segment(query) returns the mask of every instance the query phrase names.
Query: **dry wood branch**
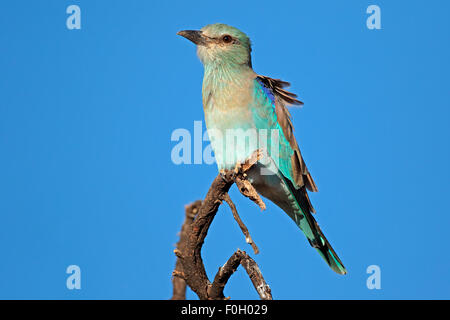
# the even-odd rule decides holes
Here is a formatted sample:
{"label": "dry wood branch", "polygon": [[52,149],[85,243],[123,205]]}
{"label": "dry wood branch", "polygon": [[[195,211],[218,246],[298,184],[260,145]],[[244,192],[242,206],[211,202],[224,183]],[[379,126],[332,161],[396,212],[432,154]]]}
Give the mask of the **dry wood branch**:
{"label": "dry wood branch", "polygon": [[195,202],[186,207],[186,218],[180,234],[180,239],[174,252],[178,258],[173,275],[173,299],[185,299],[186,283],[197,294],[200,299],[223,299],[223,289],[228,279],[237,267],[239,263],[245,268],[261,299],[271,299],[270,289],[264,280],[256,262],[245,253],[239,250],[234,254],[221,270],[212,284],[207,277],[201,254],[201,249],[210,226],[223,199],[229,204],[235,218],[244,234],[256,253],[259,251],[251,238],[247,228],[243,223],[238,214],[235,206],[229,197],[228,192],[233,183],[236,183],[241,193],[255,202],[264,210],[265,205],[251,184],[246,178],[246,173],[260,157],[260,151],[253,154],[245,163],[239,166],[233,171],[221,172],[214,180],[204,200]]}
{"label": "dry wood branch", "polygon": [[246,178],[240,177],[238,176],[235,181],[240,193],[254,202],[262,209],[260,210],[264,210],[266,209],[266,205],[265,204],[262,200],[259,195],[251,184]]}
{"label": "dry wood branch", "polygon": [[[172,300],[186,300],[186,283],[185,279],[186,277],[182,269],[182,265],[178,257],[175,267],[175,269],[172,274],[173,291]],[[185,219],[181,229],[179,242],[177,244],[177,249],[174,250],[175,254],[181,254],[178,248],[182,242],[186,241],[187,235],[187,231],[188,227],[193,221],[195,216],[198,212],[203,202],[199,200],[189,205],[185,206]]]}
{"label": "dry wood branch", "polygon": [[253,284],[259,295],[262,300],[273,300],[272,296],[270,287],[269,287],[264,279],[262,274],[257,264],[245,251],[243,253],[241,250],[242,259],[241,257],[240,263],[244,268],[249,276]]}
{"label": "dry wood branch", "polygon": [[230,277],[238,269],[239,264],[243,266],[250,278],[261,299],[264,300],[272,300],[271,290],[265,281],[259,268],[255,261],[244,251],[238,249],[219,270],[216,275],[214,281],[211,285],[208,291],[209,296],[214,299],[224,299],[223,291]]}
{"label": "dry wood branch", "polygon": [[207,289],[210,284],[204,266],[201,255],[201,250],[210,225],[216,214],[221,201],[230,188],[233,183],[233,179],[231,174],[227,174],[223,176],[219,174],[213,182],[193,222],[187,226],[187,236],[184,240],[179,242],[178,248],[180,252],[180,256],[178,260],[185,275],[187,285],[197,294],[200,299],[208,299]]}
{"label": "dry wood branch", "polygon": [[243,164],[237,164],[235,170],[236,177],[235,178],[235,182],[241,194],[248,198],[257,204],[262,210],[266,210],[266,206],[259,195],[256,191],[252,184],[247,180],[247,176],[246,172],[251,169],[256,162],[263,157],[263,152],[258,149],[252,154],[250,158],[246,160]]}
{"label": "dry wood branch", "polygon": [[258,248],[254,242],[247,228],[241,219],[238,213],[235,205],[232,201],[228,194],[225,194],[225,196],[223,200],[225,200],[230,207],[231,210],[233,214],[234,219],[236,220],[244,235],[247,243],[251,245],[253,249],[255,254],[259,254],[259,250]]}

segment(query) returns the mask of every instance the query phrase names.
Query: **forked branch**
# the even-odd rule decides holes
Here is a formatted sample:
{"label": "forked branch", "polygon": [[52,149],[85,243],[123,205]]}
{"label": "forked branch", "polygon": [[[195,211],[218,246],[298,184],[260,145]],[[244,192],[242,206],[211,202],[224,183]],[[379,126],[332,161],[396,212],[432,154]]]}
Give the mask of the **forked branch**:
{"label": "forked branch", "polygon": [[261,299],[272,299],[270,288],[266,283],[255,261],[244,251],[237,250],[219,270],[212,284],[208,279],[201,255],[201,249],[210,226],[223,200],[228,203],[236,220],[245,236],[246,240],[257,254],[259,251],[252,239],[247,228],[238,215],[237,210],[228,193],[231,186],[235,183],[242,194],[256,203],[261,209],[265,209],[265,205],[251,184],[246,178],[246,173],[259,159],[261,154],[258,150],[243,164],[230,171],[222,172],[215,178],[204,200],[195,202],[185,207],[186,217],[180,235],[180,239],[174,252],[178,256],[173,276],[173,294],[172,299],[185,299],[186,284],[203,300],[208,299],[224,299],[223,290],[228,280],[240,264],[244,267]]}

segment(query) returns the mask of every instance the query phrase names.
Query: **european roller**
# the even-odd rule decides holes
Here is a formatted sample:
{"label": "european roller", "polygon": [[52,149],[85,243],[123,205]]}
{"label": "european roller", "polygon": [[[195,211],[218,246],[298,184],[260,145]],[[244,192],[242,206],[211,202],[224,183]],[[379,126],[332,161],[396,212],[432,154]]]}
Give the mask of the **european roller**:
{"label": "european roller", "polygon": [[253,155],[256,150],[264,150],[264,155],[247,173],[248,178],[258,193],[269,199],[286,212],[303,232],[312,247],[316,249],[330,267],[339,274],[346,274],[346,269],[321,230],[313,216],[314,210],[309,199],[307,190],[314,192],[318,191],[314,181],[306,166],[293,133],[293,127],[287,105],[302,105],[296,95],[287,91],[288,82],[259,75],[252,68],[250,39],[238,29],[224,24],[210,24],[199,30],[185,30],[177,33],[197,45],[197,53],[204,66],[204,75],[202,89],[203,106],[206,124],[219,171],[234,169]]}

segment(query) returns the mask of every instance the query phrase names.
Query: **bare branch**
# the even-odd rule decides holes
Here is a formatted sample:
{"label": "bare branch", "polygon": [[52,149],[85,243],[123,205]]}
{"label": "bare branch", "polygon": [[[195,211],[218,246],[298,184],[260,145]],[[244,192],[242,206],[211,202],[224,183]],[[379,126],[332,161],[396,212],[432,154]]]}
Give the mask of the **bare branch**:
{"label": "bare branch", "polygon": [[241,194],[248,198],[257,204],[262,210],[266,210],[266,206],[259,195],[256,191],[252,184],[247,180],[247,176],[246,172],[251,169],[256,162],[263,157],[263,153],[259,148],[242,164],[238,163],[234,170],[236,175],[235,182]]}
{"label": "bare branch", "polygon": [[269,287],[264,279],[262,274],[256,262],[245,252],[238,250],[242,254],[242,258],[239,263],[244,267],[260,297],[263,300],[273,300],[272,296],[270,287]]}
{"label": "bare branch", "polygon": [[223,176],[219,174],[213,182],[192,224],[187,226],[187,231],[188,235],[185,240],[179,242],[178,247],[181,253],[181,259],[179,259],[183,271],[186,277],[186,282],[195,293],[203,300],[208,298],[207,289],[210,284],[204,266],[201,255],[201,249],[210,226],[216,214],[221,201],[230,188],[234,181],[231,174],[226,174]]}
{"label": "bare branch", "polygon": [[185,219],[181,229],[179,242],[177,243],[177,247],[174,251],[178,258],[175,267],[175,269],[172,274],[173,291],[172,300],[186,300],[186,283],[185,279],[186,277],[182,269],[182,265],[180,261],[181,253],[178,248],[182,242],[186,241],[187,235],[188,226],[193,222],[195,216],[198,212],[201,206],[202,202],[199,200],[189,205],[185,206]]}
{"label": "bare branch", "polygon": [[266,206],[250,182],[244,177],[238,176],[235,181],[237,186],[240,193],[254,202],[262,209],[260,210],[265,210]]}
{"label": "bare branch", "polygon": [[224,199],[230,207],[231,210],[233,214],[234,219],[236,220],[242,231],[245,237],[247,243],[251,245],[253,249],[255,254],[259,254],[259,250],[258,248],[254,242],[247,228],[241,219],[238,213],[235,205],[232,201],[228,194],[226,194],[225,193],[223,201]]}
{"label": "bare branch", "polygon": [[238,268],[239,264],[243,266],[250,278],[261,299],[264,300],[272,300],[271,288],[267,285],[257,264],[245,251],[237,250],[222,267],[218,271],[213,282],[208,290],[209,296],[213,299],[224,299],[223,291],[230,277]]}
{"label": "bare branch", "polygon": [[195,202],[186,207],[186,217],[180,235],[180,239],[174,252],[178,256],[173,276],[173,299],[186,299],[186,284],[203,300],[208,299],[224,299],[223,290],[229,278],[240,264],[245,268],[261,299],[272,299],[270,289],[266,283],[255,261],[242,251],[238,250],[218,272],[213,283],[210,282],[207,276],[201,255],[201,250],[210,226],[223,199],[229,204],[234,216],[246,238],[247,242],[251,245],[255,253],[259,252],[250,235],[247,228],[239,217],[235,206],[228,194],[230,188],[235,181],[241,193],[256,203],[264,210],[265,205],[251,184],[246,178],[246,173],[261,156],[258,150],[244,163],[233,170],[220,173],[214,180],[204,200]]}
{"label": "bare branch", "polygon": [[208,291],[209,296],[213,299],[223,299],[225,298],[223,294],[224,288],[232,274],[236,271],[240,263],[241,258],[237,252],[235,252],[222,267],[220,267],[215,277],[213,282],[209,288]]}

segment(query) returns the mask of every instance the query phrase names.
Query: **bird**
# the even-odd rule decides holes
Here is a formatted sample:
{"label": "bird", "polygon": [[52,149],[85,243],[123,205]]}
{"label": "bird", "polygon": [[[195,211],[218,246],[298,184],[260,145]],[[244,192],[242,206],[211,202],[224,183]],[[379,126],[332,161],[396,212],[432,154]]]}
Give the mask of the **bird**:
{"label": "bird", "polygon": [[290,84],[282,80],[260,75],[253,70],[251,55],[252,48],[249,37],[237,28],[222,23],[208,24],[199,30],[184,30],[176,33],[196,44],[197,54],[204,67],[202,90],[202,99],[206,126],[219,172],[235,169],[259,149],[264,149],[264,157],[260,159],[246,172],[248,180],[259,194],[273,202],[285,212],[303,232],[311,246],[315,248],[332,270],[339,274],[347,274],[346,269],[324,234],[313,216],[315,212],[307,192],[318,192],[317,187],[305,163],[294,135],[291,117],[287,107],[293,105],[304,105],[293,92],[286,91]]}

